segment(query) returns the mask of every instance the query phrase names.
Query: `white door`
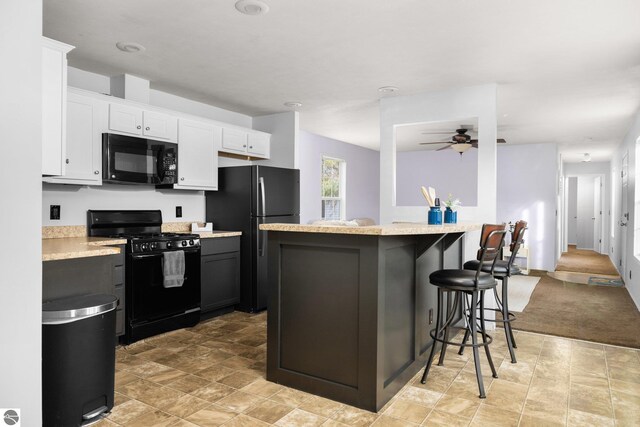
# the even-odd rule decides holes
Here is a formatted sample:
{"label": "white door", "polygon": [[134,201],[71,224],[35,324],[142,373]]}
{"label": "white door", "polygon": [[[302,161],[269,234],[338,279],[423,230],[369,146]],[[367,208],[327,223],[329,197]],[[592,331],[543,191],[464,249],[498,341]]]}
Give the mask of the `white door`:
{"label": "white door", "polygon": [[577,180],[577,246],[578,249],[588,249],[593,250],[594,234],[594,222],[595,220],[593,206],[594,208],[594,177],[590,176],[579,176]]}
{"label": "white door", "polygon": [[175,188],[187,187],[192,189],[217,190],[218,182],[218,149],[222,133],[222,128],[208,124],[194,121],[180,119],[179,124],[178,165],[178,183]]}
{"label": "white door", "polygon": [[117,104],[110,104],[109,109],[109,129],[114,131],[136,135],[142,135],[142,111],[141,109],[129,106]]}
{"label": "white door", "polygon": [[601,233],[602,225],[602,178],[599,176],[594,178],[594,201],[593,212],[595,220],[594,221],[594,239],[593,246],[595,251],[602,254],[602,237]]}
{"label": "white door", "polygon": [[250,155],[263,158],[269,158],[270,144],[270,135],[264,134],[252,133],[248,133],[248,147],[247,151]]}
{"label": "white door", "polygon": [[177,118],[166,114],[148,111],[143,111],[143,135],[144,135],[152,139],[159,139],[168,140],[174,142],[177,140]]}
{"label": "white door", "polygon": [[567,241],[569,245],[577,245],[577,193],[578,177],[570,177],[566,180],[568,181],[567,198]]}
{"label": "white door", "polygon": [[240,153],[247,153],[247,144],[248,136],[247,132],[235,129],[229,128],[224,128],[222,138],[222,147],[223,151],[228,151]]}
{"label": "white door", "polygon": [[623,280],[625,280],[626,268],[626,263],[627,241],[629,215],[628,208],[628,151],[623,157],[621,171],[621,204],[620,219],[619,223],[620,227],[620,259],[619,270]]}

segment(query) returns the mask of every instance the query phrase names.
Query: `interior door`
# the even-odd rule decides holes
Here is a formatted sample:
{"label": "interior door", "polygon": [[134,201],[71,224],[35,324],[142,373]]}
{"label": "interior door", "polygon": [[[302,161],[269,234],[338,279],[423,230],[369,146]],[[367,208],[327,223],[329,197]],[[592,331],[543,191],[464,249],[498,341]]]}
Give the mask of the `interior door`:
{"label": "interior door", "polygon": [[579,176],[577,187],[577,249],[594,249],[593,243],[594,241],[594,224],[595,219],[593,210],[594,204],[593,198],[594,196],[594,178],[591,176]]}
{"label": "interior door", "polygon": [[601,245],[602,241],[602,237],[601,233],[602,225],[602,178],[599,176],[594,178],[594,201],[593,212],[595,220],[594,221],[594,237],[593,246],[595,251],[602,254],[602,249]]}
{"label": "interior door", "polygon": [[628,208],[628,151],[623,157],[621,171],[621,205],[619,225],[620,227],[620,245],[619,249],[620,257],[620,261],[619,270],[623,280],[625,279],[626,265],[627,240],[629,215]]}

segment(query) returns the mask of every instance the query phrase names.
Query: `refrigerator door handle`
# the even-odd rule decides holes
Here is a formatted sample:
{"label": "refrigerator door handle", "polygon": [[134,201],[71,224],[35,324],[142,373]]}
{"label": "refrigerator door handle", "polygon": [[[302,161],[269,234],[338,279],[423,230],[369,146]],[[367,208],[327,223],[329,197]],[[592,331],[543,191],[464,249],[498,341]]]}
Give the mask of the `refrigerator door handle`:
{"label": "refrigerator door handle", "polygon": [[260,224],[264,223],[260,220],[259,219],[258,226],[258,237],[259,257],[263,257],[265,254],[266,237],[265,234],[266,232],[259,229]]}
{"label": "refrigerator door handle", "polygon": [[261,198],[262,216],[266,216],[266,205],[265,190],[265,186],[264,177],[259,177],[259,182]]}

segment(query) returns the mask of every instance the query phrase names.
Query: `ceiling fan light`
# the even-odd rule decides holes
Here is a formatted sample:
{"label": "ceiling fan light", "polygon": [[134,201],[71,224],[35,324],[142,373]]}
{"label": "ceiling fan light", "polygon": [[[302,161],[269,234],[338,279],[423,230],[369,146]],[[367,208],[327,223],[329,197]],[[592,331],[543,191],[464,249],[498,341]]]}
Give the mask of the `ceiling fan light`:
{"label": "ceiling fan light", "polygon": [[468,143],[459,143],[455,144],[452,144],[451,147],[452,149],[461,154],[468,150],[468,149],[472,147],[472,144]]}

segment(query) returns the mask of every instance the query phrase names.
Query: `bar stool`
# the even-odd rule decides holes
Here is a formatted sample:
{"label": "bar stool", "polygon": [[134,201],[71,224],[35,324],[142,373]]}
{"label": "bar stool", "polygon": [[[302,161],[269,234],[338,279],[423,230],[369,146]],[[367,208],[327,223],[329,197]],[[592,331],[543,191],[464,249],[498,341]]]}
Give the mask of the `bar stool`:
{"label": "bar stool", "polygon": [[[522,220],[515,223],[511,236],[510,250],[511,254],[508,260],[496,260],[495,264],[489,263],[483,263],[480,271],[492,274],[494,278],[502,281],[502,296],[498,295],[497,288],[494,288],[494,294],[497,308],[485,308],[485,310],[490,310],[501,313],[503,319],[486,320],[490,322],[502,322],[511,359],[511,363],[517,363],[516,357],[514,349],[517,348],[511,326],[511,322],[516,320],[516,316],[508,310],[508,280],[511,275],[520,273],[520,269],[514,262],[518,251],[523,242],[524,233],[527,228],[527,222]],[[480,260],[473,260],[465,263],[464,268],[470,270],[477,270],[480,265]],[[465,331],[465,336],[462,342],[467,342],[469,334]],[[458,354],[463,354],[464,348],[462,345]]]}
{"label": "bar stool", "polygon": [[[438,287],[436,327],[430,331],[430,335],[434,340],[421,382],[424,384],[432,364],[437,341],[442,343],[439,365],[443,364],[447,345],[472,347],[480,398],[486,398],[481,371],[478,347],[484,347],[493,377],[497,379],[497,374],[490,354],[489,345],[492,341],[492,337],[486,333],[484,317],[484,295],[486,290],[495,289],[497,283],[492,274],[483,272],[479,264],[477,271],[449,269],[435,271],[429,277],[430,283]],[[506,234],[505,225],[485,224],[482,229],[479,259],[486,263],[495,265]],[[466,330],[465,337],[471,336],[472,344],[463,343],[456,343],[449,341],[450,330]],[[464,327],[455,326],[460,320],[464,320]],[[468,308],[480,306],[479,315],[477,319],[477,310]],[[447,291],[447,305],[444,304],[444,295]],[[478,332],[482,337],[482,343],[478,343]],[[448,303],[453,295],[454,301],[452,306]],[[467,300],[468,295],[471,299],[470,306]]]}

